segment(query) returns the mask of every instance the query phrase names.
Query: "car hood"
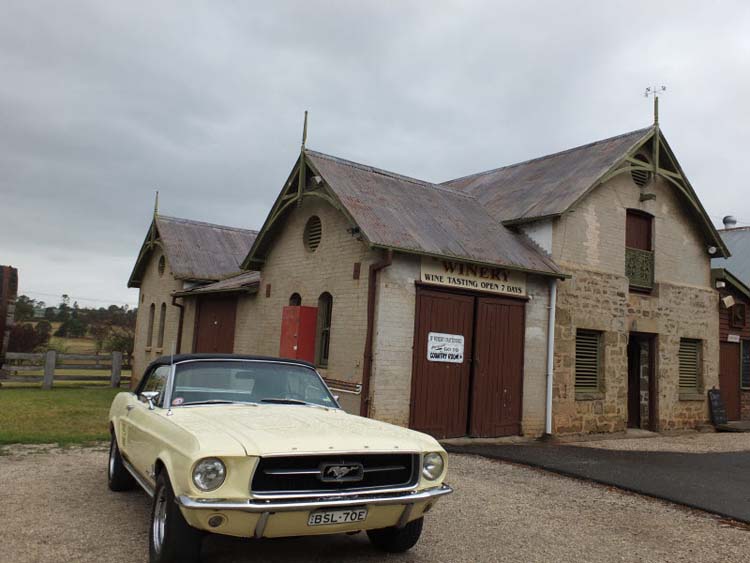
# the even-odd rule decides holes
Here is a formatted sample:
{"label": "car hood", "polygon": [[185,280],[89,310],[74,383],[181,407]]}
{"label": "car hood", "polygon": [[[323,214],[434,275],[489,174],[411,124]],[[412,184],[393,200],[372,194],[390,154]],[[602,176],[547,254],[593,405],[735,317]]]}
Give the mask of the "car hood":
{"label": "car hood", "polygon": [[349,414],[342,410],[293,405],[213,405],[173,409],[172,422],[195,434],[200,441],[221,441],[222,437],[231,438],[242,446],[248,455],[267,455],[285,453],[360,451],[438,451],[442,449],[434,438],[425,434],[375,420]]}

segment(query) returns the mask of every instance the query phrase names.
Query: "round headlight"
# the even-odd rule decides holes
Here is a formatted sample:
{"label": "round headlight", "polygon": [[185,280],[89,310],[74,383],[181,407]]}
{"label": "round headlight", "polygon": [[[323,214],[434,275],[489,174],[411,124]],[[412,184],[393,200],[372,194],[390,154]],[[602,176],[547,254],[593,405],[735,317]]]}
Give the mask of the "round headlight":
{"label": "round headlight", "polygon": [[226,476],[226,468],[222,461],[216,458],[206,458],[197,463],[194,468],[192,477],[195,486],[204,491],[214,490],[223,484]]}
{"label": "round headlight", "polygon": [[429,453],[424,456],[423,462],[422,475],[429,480],[435,480],[442,474],[444,467],[443,457],[438,453]]}

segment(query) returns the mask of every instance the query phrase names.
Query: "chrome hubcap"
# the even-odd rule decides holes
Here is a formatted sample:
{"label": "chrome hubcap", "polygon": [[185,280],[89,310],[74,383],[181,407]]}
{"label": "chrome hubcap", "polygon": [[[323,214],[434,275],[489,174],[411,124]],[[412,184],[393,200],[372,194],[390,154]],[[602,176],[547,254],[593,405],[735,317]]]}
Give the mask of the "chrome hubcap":
{"label": "chrome hubcap", "polygon": [[163,543],[167,516],[167,500],[162,487],[157,493],[154,502],[152,525],[152,541],[154,549],[157,553],[160,553]]}

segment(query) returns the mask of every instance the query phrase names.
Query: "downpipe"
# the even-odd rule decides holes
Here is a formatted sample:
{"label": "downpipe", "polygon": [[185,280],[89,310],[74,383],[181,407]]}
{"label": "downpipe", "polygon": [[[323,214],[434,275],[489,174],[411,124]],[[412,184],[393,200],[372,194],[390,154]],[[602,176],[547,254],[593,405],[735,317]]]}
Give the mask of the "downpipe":
{"label": "downpipe", "polygon": [[557,290],[558,280],[554,278],[550,280],[549,309],[548,319],[547,342],[546,396],[545,421],[545,437],[548,438],[552,436],[552,418],[553,396],[554,370],[555,329],[556,319],[556,312]]}

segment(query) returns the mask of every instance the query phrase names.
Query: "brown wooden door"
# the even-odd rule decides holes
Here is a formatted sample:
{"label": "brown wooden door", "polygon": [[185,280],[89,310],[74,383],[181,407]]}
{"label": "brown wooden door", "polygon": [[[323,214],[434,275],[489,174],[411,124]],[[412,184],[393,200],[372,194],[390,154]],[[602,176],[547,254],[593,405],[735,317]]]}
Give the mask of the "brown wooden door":
{"label": "brown wooden door", "polygon": [[719,380],[721,396],[726,408],[728,420],[740,420],[740,414],[740,345],[735,343],[721,342],[720,347],[720,367]]}
{"label": "brown wooden door", "polygon": [[232,353],[234,345],[235,319],[237,302],[236,298],[216,298],[204,297],[198,301],[198,312],[196,322],[196,329],[194,351],[198,353]]}
{"label": "brown wooden door", "polygon": [[[472,344],[474,297],[433,291],[418,288],[417,295],[410,423],[411,427],[439,438],[465,436],[467,429],[469,382]],[[438,333],[464,336],[464,353],[462,362],[434,361],[428,360],[428,333]]]}
{"label": "brown wooden door", "polygon": [[523,302],[494,298],[477,298],[474,363],[471,390],[470,435],[477,437],[492,437],[520,434],[521,427],[524,336],[525,328]]}

